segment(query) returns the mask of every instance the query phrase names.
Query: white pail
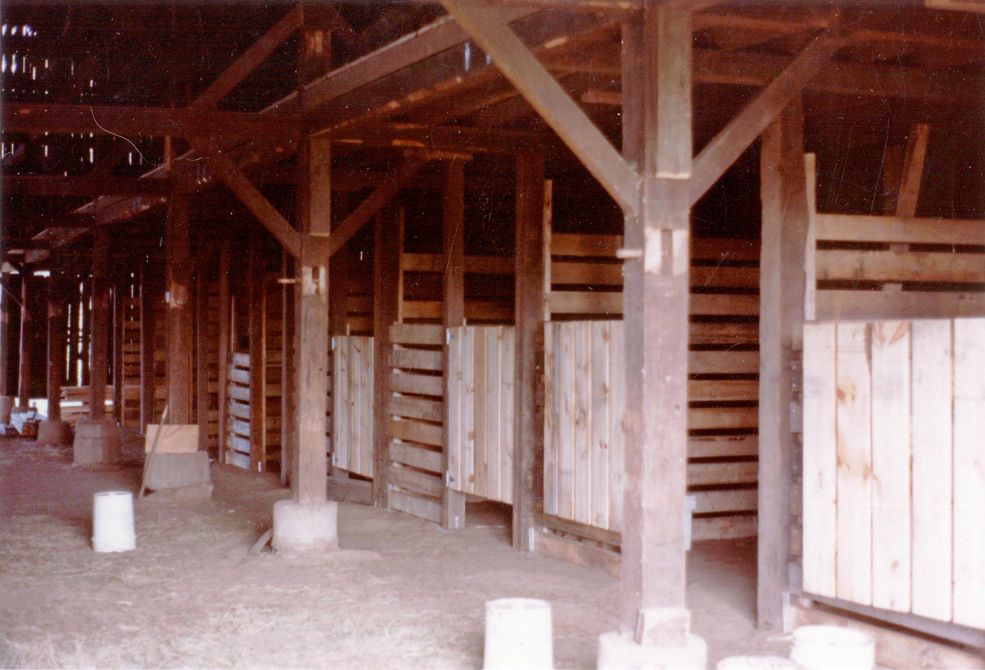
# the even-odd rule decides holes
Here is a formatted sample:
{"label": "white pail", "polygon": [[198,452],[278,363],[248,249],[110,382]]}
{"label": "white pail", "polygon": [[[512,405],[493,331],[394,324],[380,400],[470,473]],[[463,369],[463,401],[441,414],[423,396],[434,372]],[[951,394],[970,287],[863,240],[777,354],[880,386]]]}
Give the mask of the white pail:
{"label": "white pail", "polygon": [[737,656],[725,658],[716,665],[716,670],[798,670],[798,665],[790,659],[777,656]]}
{"label": "white pail", "polygon": [[844,627],[826,625],[801,626],[794,631],[794,642],[790,658],[805,670],[872,670],[875,664],[875,645],[872,637],[860,631]]}
{"label": "white pail", "polygon": [[528,669],[533,670],[550,670],[553,666],[553,654],[551,608],[547,601],[525,598],[505,598],[486,602],[484,670]]}
{"label": "white pail", "polygon": [[107,491],[94,494],[93,502],[93,549],[97,552],[118,552],[136,549],[136,539],[134,522],[133,495],[130,491]]}

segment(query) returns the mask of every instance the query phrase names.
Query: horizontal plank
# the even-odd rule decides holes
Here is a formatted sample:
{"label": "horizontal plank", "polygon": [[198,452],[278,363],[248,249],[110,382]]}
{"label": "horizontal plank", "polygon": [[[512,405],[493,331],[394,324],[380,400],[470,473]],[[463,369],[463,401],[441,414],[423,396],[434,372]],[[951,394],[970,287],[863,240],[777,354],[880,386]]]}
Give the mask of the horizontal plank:
{"label": "horizontal plank", "polygon": [[443,401],[415,397],[401,396],[391,396],[388,401],[387,408],[388,412],[393,415],[439,422],[443,421]]}
{"label": "horizontal plank", "polygon": [[599,527],[581,523],[576,521],[549,514],[544,514],[542,510],[542,503],[537,503],[535,510],[535,523],[549,529],[614,546],[619,546],[621,541],[619,532]]}
{"label": "horizontal plank", "polygon": [[695,498],[695,514],[710,514],[726,512],[756,511],[758,502],[758,493],[756,489],[740,489],[736,490],[699,491],[691,493]]}
{"label": "horizontal plank", "polygon": [[[465,272],[472,274],[512,274],[514,270],[514,262],[512,257],[480,255],[467,255],[465,259]],[[445,265],[444,257],[440,254],[414,253],[403,253],[401,257],[401,269],[408,272],[443,273]]]}
{"label": "horizontal plank", "polygon": [[753,515],[745,515],[741,516],[733,516],[698,518],[692,520],[692,541],[745,538],[755,536],[757,532],[757,517]]}
{"label": "horizontal plank", "polygon": [[689,314],[693,316],[698,315],[729,316],[759,316],[759,296],[751,294],[699,294],[691,293],[689,301]]}
{"label": "horizontal plank", "polygon": [[558,256],[576,256],[615,257],[618,249],[622,247],[622,236],[615,235],[589,234],[551,233],[551,254]]}
{"label": "horizontal plank", "polygon": [[241,453],[249,454],[251,449],[251,443],[249,439],[244,437],[234,435],[230,435],[227,440],[227,446],[232,450]]}
{"label": "horizontal plank", "polygon": [[978,316],[985,316],[985,293],[921,291],[835,290],[818,290],[816,294],[816,319],[822,321],[924,318],[948,318]]}
{"label": "horizontal plank", "polygon": [[549,303],[550,311],[555,314],[597,314],[622,315],[622,292],[572,291],[552,291],[549,296]]}
{"label": "horizontal plank", "polygon": [[249,439],[250,433],[250,426],[248,421],[232,417],[231,417],[229,422],[228,429],[234,434],[240,435]]}
{"label": "horizontal plank", "polygon": [[932,219],[927,218],[834,214],[818,213],[815,220],[817,241],[828,241],[963,245],[981,245],[985,239],[985,220]]}
{"label": "horizontal plank", "polygon": [[233,382],[246,385],[250,384],[250,370],[236,367],[231,369],[228,374],[228,379]]}
{"label": "horizontal plank", "polygon": [[442,452],[430,450],[397,441],[390,441],[389,454],[393,461],[440,474],[442,466]]}
{"label": "horizontal plank", "polygon": [[232,361],[232,365],[236,367],[249,368],[250,364],[250,357],[249,353],[239,352],[234,352],[231,357]]}
{"label": "horizontal plank", "polygon": [[440,346],[444,344],[444,328],[439,325],[415,324],[391,324],[390,329],[391,342],[395,344],[424,345]]}
{"label": "horizontal plank", "polygon": [[758,437],[754,435],[745,435],[741,436],[692,436],[688,438],[688,458],[725,458],[751,456],[758,456]]}
{"label": "horizontal plank", "polygon": [[240,453],[235,451],[226,451],[226,460],[227,464],[247,470],[251,470],[252,468],[251,460],[249,454]]}
{"label": "horizontal plank", "polygon": [[701,486],[725,484],[749,484],[757,482],[758,470],[758,462],[737,462],[735,463],[689,463],[687,467],[687,482],[689,486]]}
{"label": "horizontal plank", "polygon": [[434,499],[395,489],[391,489],[388,494],[389,508],[400,511],[437,523],[441,523],[442,509],[440,501]]}
{"label": "horizontal plank", "polygon": [[443,377],[410,373],[393,370],[391,377],[391,391],[399,393],[422,395],[443,396],[444,392]]}
{"label": "horizontal plank", "polygon": [[416,442],[433,446],[441,447],[443,443],[443,432],[441,426],[410,420],[401,420],[389,419],[389,435],[394,438],[406,441]]}
{"label": "horizontal plank", "polygon": [[688,383],[688,399],[693,402],[730,401],[751,401],[758,400],[759,385],[757,380],[699,380],[691,379]]}
{"label": "horizontal plank", "polygon": [[591,285],[622,286],[623,282],[622,263],[618,262],[599,263],[570,261],[556,261],[551,263],[550,276],[552,284],[569,285]]}
{"label": "horizontal plank", "polygon": [[438,301],[410,300],[403,300],[400,307],[401,313],[401,317],[405,319],[428,319],[437,320],[442,318],[442,303]]}
{"label": "horizontal plank", "polygon": [[237,384],[230,384],[228,387],[228,396],[233,399],[248,403],[251,398],[251,394],[249,386],[245,386]]}
{"label": "horizontal plank", "polygon": [[443,483],[441,477],[409,468],[391,464],[387,469],[389,483],[405,490],[433,497],[440,497],[443,492]]}
{"label": "horizontal plank", "polygon": [[229,403],[229,411],[232,416],[247,420],[250,420],[250,406],[244,403],[236,402],[234,401]]}
{"label": "horizontal plank", "polygon": [[[825,249],[817,251],[816,271],[818,281],[842,281],[902,282],[985,283],[985,255],[977,253],[905,252],[862,250]],[[985,244],[985,238],[980,243]]]}
{"label": "horizontal plank", "polygon": [[372,316],[357,316],[349,315],[346,323],[348,332],[351,334],[373,334],[373,320]]}
{"label": "horizontal plank", "polygon": [[717,264],[715,265],[692,265],[690,272],[690,288],[735,288],[758,289],[760,284],[759,267],[730,266]]}
{"label": "horizontal plank", "polygon": [[733,346],[754,345],[758,343],[759,328],[757,323],[690,323],[689,328],[689,341],[691,345],[718,345]]}
{"label": "horizontal plank", "polygon": [[514,318],[514,309],[511,303],[487,301],[472,301],[465,303],[465,316],[468,321],[486,321],[511,322]]}
{"label": "horizontal plank", "polygon": [[689,352],[688,357],[689,374],[693,375],[704,374],[757,374],[759,370],[759,353],[755,351],[695,351]]}
{"label": "horizontal plank", "polygon": [[392,368],[411,369],[433,371],[439,372],[443,370],[442,355],[441,351],[433,350],[409,349],[399,347],[395,347],[391,352],[390,357],[390,363]]}
{"label": "horizontal plank", "polygon": [[719,430],[752,429],[758,426],[759,411],[757,407],[729,407],[725,408],[711,407],[693,407],[688,409],[688,428],[692,430]]}
{"label": "horizontal plank", "polygon": [[540,556],[561,560],[587,567],[600,568],[614,576],[619,576],[621,563],[619,553],[603,549],[591,544],[575,540],[563,538],[543,528],[534,529],[532,552]]}

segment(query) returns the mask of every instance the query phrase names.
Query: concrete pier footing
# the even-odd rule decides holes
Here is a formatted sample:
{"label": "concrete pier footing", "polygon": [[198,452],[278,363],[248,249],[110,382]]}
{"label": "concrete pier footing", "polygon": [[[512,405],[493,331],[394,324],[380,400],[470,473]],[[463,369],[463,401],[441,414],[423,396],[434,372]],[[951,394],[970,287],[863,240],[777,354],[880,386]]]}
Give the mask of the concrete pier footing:
{"label": "concrete pier footing", "polygon": [[115,464],[119,462],[121,454],[121,437],[119,428],[114,421],[108,419],[98,420],[80,419],[76,425],[76,429],[73,447],[74,456],[73,461],[74,465],[100,465]]}
{"label": "concrete pier footing", "polygon": [[60,420],[45,420],[40,422],[38,429],[37,442],[41,444],[64,446],[73,444],[73,435],[71,427],[66,421]]}
{"label": "concrete pier footing", "polygon": [[338,504],[334,501],[327,501],[312,503],[301,503],[290,500],[284,500],[274,503],[272,544],[275,551],[281,552],[296,553],[338,549],[337,519],[338,513]]}

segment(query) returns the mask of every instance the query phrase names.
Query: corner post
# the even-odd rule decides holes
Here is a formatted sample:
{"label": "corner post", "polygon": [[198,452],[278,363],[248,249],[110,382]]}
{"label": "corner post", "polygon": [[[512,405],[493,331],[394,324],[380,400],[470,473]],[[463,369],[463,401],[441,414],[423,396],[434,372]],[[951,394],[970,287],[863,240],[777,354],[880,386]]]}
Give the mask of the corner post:
{"label": "corner post", "polygon": [[373,284],[374,306],[374,410],[376,414],[374,429],[374,465],[373,494],[374,506],[386,509],[389,505],[387,469],[389,465],[389,418],[388,407],[390,395],[390,353],[392,349],[390,337],[390,326],[397,321],[398,303],[399,268],[402,236],[398,234],[392,220],[397,214],[393,206],[386,206],[374,219],[374,267]]}
{"label": "corner post", "polygon": [[192,382],[193,364],[193,348],[192,325],[194,303],[192,288],[192,263],[190,255],[189,224],[189,200],[187,194],[176,191],[171,195],[166,224],[165,242],[166,248],[166,271],[167,333],[166,340],[167,398],[170,424],[192,424],[194,388]]}

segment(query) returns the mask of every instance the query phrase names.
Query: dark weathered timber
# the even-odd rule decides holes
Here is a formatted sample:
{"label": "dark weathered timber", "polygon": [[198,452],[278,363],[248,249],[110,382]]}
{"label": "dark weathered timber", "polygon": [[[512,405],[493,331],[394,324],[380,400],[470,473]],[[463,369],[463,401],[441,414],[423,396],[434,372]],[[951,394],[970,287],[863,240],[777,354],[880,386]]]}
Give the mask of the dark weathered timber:
{"label": "dark weathered timber", "polygon": [[30,403],[30,390],[32,382],[33,360],[31,344],[30,340],[33,336],[33,320],[29,306],[34,298],[33,294],[34,282],[29,268],[21,277],[19,353],[18,384],[18,407],[27,408]]}
{"label": "dark weathered timber", "polygon": [[105,406],[108,363],[108,343],[111,312],[110,298],[109,265],[110,238],[108,228],[99,228],[94,232],[93,239],[92,268],[92,300],[90,340],[89,344],[90,358],[90,419],[94,421],[102,420],[105,416]]}
{"label": "dark weathered timber", "polygon": [[[450,160],[445,165],[443,201],[443,231],[444,263],[442,321],[446,329],[464,326],[465,306],[464,269],[465,265],[464,234],[464,195],[465,191],[464,160]],[[442,527],[452,529],[464,528],[466,508],[465,494],[450,487],[446,477],[442,493]],[[445,412],[443,427],[442,473],[448,472],[448,446],[450,442],[448,431],[450,423],[447,417],[449,399],[445,398],[443,408]],[[449,348],[443,346],[442,353],[443,372],[447,377],[450,369],[448,356]],[[447,380],[444,388],[448,389]]]}
{"label": "dark weathered timber", "polygon": [[266,442],[266,295],[264,284],[264,260],[261,246],[260,229],[254,225],[250,231],[247,265],[247,282],[249,355],[250,359],[249,378],[250,415],[249,425],[251,469],[255,472],[261,472],[265,468]]}
{"label": "dark weathered timber", "polygon": [[61,387],[65,375],[66,335],[65,301],[66,303],[65,278],[57,264],[53,269],[50,276],[47,309],[47,384],[46,389],[48,405],[47,418],[51,421],[61,421]]}
{"label": "dark weathered timber", "polygon": [[392,207],[387,207],[375,216],[374,239],[374,315],[373,319],[375,359],[374,364],[374,463],[373,500],[376,507],[387,508],[389,503],[387,473],[389,465],[389,421],[388,408],[390,393],[390,325],[397,321],[400,248],[400,236],[396,233],[393,218],[397,215]]}
{"label": "dark weathered timber", "polygon": [[231,257],[229,241],[223,240],[219,253],[218,280],[219,287],[218,308],[218,427],[217,435],[219,463],[224,465],[227,445],[228,369],[230,358],[230,322],[231,306],[230,283],[230,265]]}
{"label": "dark weathered timber", "polygon": [[538,154],[521,154],[516,161],[515,238],[515,328],[516,334],[514,400],[513,516],[512,527],[512,541],[515,548],[524,551],[531,551],[530,529],[535,525],[535,508],[543,499],[544,401],[544,229],[545,203],[544,158]]}
{"label": "dark weathered timber", "polygon": [[114,419],[122,426],[124,418],[123,405],[124,392],[123,377],[123,355],[124,323],[125,313],[123,297],[127,278],[123,272],[117,272],[113,289],[113,346],[112,350],[113,408]]}
{"label": "dark weathered timber", "polygon": [[759,464],[757,617],[760,628],[782,630],[784,592],[789,590],[789,576],[793,466],[798,446],[791,422],[794,393],[794,359],[801,353],[806,277],[803,265],[809,217],[805,178],[802,104],[797,97],[766,130],[763,136],[760,158],[762,217],[762,235],[760,269],[760,303]]}
{"label": "dark weathered timber", "polygon": [[[281,312],[280,316],[283,330],[281,334],[281,406],[280,410],[281,424],[281,450],[279,480],[284,487],[290,483],[290,475],[292,468],[293,451],[295,447],[294,440],[295,393],[294,378],[296,363],[293,353],[294,339],[294,284],[281,283]],[[294,261],[286,251],[281,252],[281,277],[286,278],[294,276]]]}
{"label": "dark weathered timber", "polygon": [[[685,109],[691,101],[691,38],[690,12],[659,6],[648,8],[641,20],[625,23],[623,90],[631,93],[624,102],[627,133],[623,148],[626,159],[644,167],[640,216],[625,216],[625,246],[636,255],[624,264],[625,344],[626,386],[625,435],[625,462],[621,572],[621,631],[633,635],[642,609],[685,607],[686,565],[682,521],[686,490],[689,225],[688,181],[658,176],[659,166],[673,166],[673,172],[687,174],[690,154],[690,113],[675,119],[660,116],[660,110]],[[687,629],[679,623],[656,632],[665,643],[682,645]]]}
{"label": "dark weathered timber", "polygon": [[161,179],[146,179],[108,176],[102,177],[50,175],[4,175],[2,182],[3,191],[8,194],[15,194],[28,196],[65,197],[135,194],[150,194],[165,195],[169,189],[168,181]]}
{"label": "dark weathered timber", "polygon": [[199,429],[199,451],[209,452],[210,413],[211,395],[209,389],[209,357],[210,343],[214,341],[215,334],[211,332],[208,308],[209,287],[210,283],[207,268],[212,258],[203,250],[199,249],[195,286],[195,357],[196,419]]}
{"label": "dark weathered timber", "polygon": [[192,424],[194,391],[193,380],[193,360],[194,344],[192,331],[194,314],[194,301],[189,231],[189,203],[187,195],[176,192],[171,197],[165,228],[166,271],[166,367],[168,415],[170,424]]}
{"label": "dark weathered timber", "polygon": [[13,387],[10,380],[11,376],[11,358],[12,336],[11,329],[13,321],[12,314],[15,303],[11,296],[11,286],[10,275],[5,272],[0,275],[0,292],[7,292],[0,304],[0,396],[12,396]]}
{"label": "dark weathered timber", "polygon": [[140,292],[140,313],[141,323],[140,327],[141,387],[141,431],[146,433],[147,425],[155,422],[154,412],[155,404],[154,394],[155,390],[155,352],[154,335],[155,325],[154,303],[158,296],[157,288],[152,279],[152,272],[148,264],[142,268]]}
{"label": "dark weathered timber", "polygon": [[638,205],[638,176],[585,113],[568,95],[540,62],[510,28],[503,11],[484,0],[443,0],[443,5],[483,49],[492,55],[498,68],[514,85],[621,207],[628,212],[635,212]]}

